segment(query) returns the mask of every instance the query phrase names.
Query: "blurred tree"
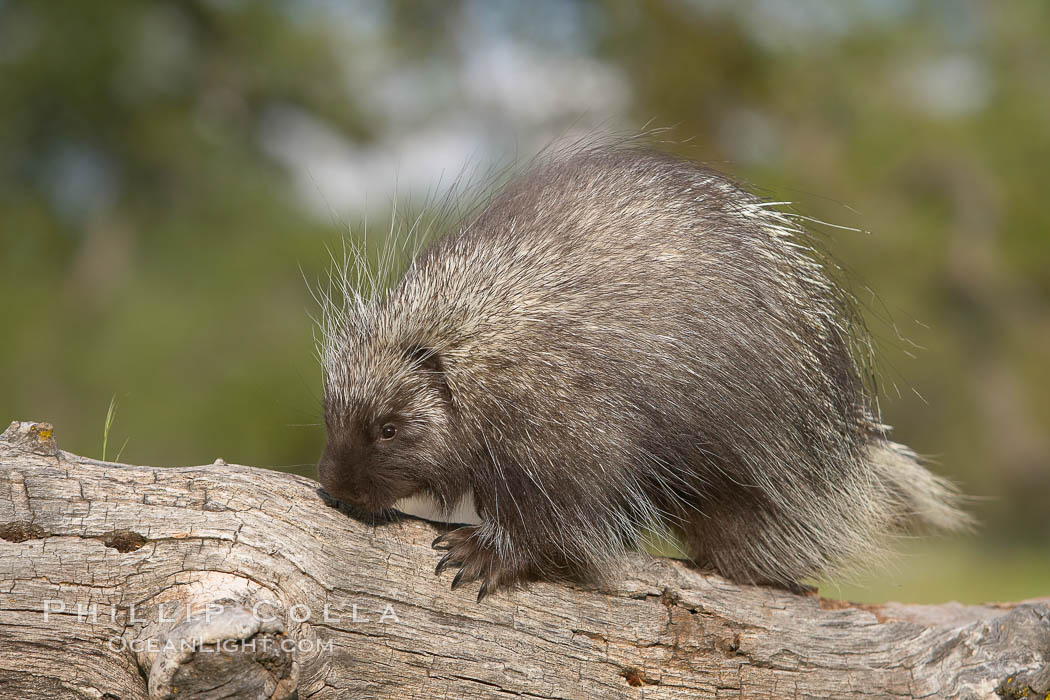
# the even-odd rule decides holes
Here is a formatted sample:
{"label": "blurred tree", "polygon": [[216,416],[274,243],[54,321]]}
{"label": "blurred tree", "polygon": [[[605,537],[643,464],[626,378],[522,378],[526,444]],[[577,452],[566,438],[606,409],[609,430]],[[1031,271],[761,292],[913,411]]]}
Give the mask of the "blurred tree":
{"label": "blurred tree", "polygon": [[[307,228],[334,237],[339,229],[309,222],[288,194],[286,174],[267,155],[257,133],[259,123],[275,105],[294,104],[356,138],[369,138],[369,127],[340,83],[342,72],[321,22],[293,22],[282,4],[178,2],[0,3],[0,87],[5,116],[0,122],[0,209],[4,211],[2,281],[18,333],[2,346],[6,412],[43,411],[61,426],[70,446],[94,454],[101,440],[105,394],[128,395],[116,427],[133,435],[126,458],[168,461],[200,460],[226,450],[249,448],[237,457],[268,463],[301,461],[317,437],[272,427],[290,422],[316,422],[316,408],[305,417],[288,415],[268,381],[302,383],[297,373],[310,372],[307,292],[293,263],[304,242],[291,234]],[[293,341],[281,336],[292,328],[300,337]],[[277,260],[286,268],[274,279]]]}

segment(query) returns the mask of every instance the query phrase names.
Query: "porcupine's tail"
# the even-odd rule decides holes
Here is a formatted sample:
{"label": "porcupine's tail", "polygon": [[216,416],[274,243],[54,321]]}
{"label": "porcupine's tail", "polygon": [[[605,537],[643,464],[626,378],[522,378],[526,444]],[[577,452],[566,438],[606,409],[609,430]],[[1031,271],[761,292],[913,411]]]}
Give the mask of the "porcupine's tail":
{"label": "porcupine's tail", "polygon": [[879,438],[868,447],[868,459],[881,487],[885,489],[889,501],[895,512],[895,523],[903,532],[946,531],[958,531],[970,529],[974,522],[971,516],[961,509],[962,496],[954,484],[926,469],[918,455],[905,445]]}

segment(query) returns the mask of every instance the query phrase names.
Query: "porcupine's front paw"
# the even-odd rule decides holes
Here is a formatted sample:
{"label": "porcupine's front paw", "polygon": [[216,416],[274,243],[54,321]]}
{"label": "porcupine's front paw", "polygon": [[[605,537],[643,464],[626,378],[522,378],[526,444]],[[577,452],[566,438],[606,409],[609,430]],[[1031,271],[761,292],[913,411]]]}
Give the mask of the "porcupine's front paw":
{"label": "porcupine's front paw", "polygon": [[476,601],[481,602],[486,596],[500,590],[512,587],[529,579],[527,567],[511,563],[500,559],[495,551],[481,541],[477,526],[464,526],[436,538],[432,544],[434,549],[446,552],[437,565],[435,574],[439,575],[448,567],[460,567],[451,584],[452,591],[471,581],[482,580]]}

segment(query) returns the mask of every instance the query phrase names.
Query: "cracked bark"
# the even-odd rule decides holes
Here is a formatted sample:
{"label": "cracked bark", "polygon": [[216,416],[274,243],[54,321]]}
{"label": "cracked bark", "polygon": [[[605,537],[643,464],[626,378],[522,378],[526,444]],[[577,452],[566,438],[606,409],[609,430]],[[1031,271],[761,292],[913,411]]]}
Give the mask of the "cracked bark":
{"label": "cracked bark", "polygon": [[471,590],[454,592],[433,575],[435,525],[415,520],[380,526],[363,525],[331,506],[310,479],[226,463],[187,468],[152,468],[100,462],[59,451],[48,424],[14,423],[0,438],[0,697],[50,698],[236,697],[240,698],[449,697],[607,698],[758,697],[1023,697],[1050,692],[1050,599],[983,606],[855,605],[767,588],[740,586],[690,570],[678,562],[636,555],[627,563],[615,590],[598,591],[544,583],[475,604]]}

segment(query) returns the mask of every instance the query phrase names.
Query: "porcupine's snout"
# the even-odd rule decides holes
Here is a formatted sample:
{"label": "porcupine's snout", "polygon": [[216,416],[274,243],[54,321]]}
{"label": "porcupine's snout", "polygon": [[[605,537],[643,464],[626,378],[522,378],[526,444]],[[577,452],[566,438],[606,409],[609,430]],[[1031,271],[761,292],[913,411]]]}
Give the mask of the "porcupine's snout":
{"label": "porcupine's snout", "polygon": [[381,514],[390,509],[398,499],[409,495],[416,490],[416,485],[378,468],[370,447],[344,444],[330,439],[318,463],[318,479],[328,494],[341,501],[369,514]]}
{"label": "porcupine's snout", "polygon": [[344,468],[345,461],[337,455],[329,443],[324,450],[318,464],[318,480],[324,488],[330,495],[339,500],[349,502],[353,501],[352,479],[347,478],[348,469]]}
{"label": "porcupine's snout", "polygon": [[329,441],[324,450],[318,464],[318,479],[328,494],[343,502],[370,511],[379,510],[382,508],[374,508],[368,495],[373,491],[367,487],[360,468],[363,460],[352,447],[338,446]]}

